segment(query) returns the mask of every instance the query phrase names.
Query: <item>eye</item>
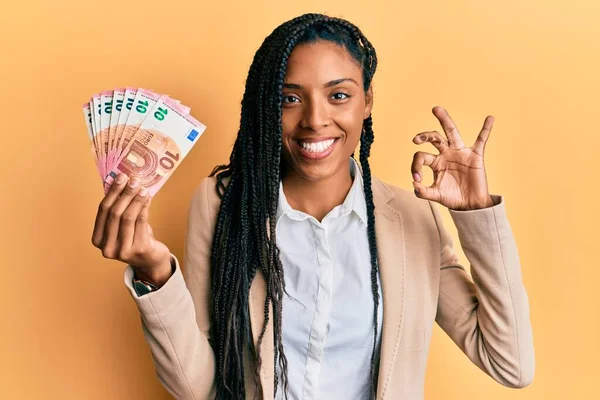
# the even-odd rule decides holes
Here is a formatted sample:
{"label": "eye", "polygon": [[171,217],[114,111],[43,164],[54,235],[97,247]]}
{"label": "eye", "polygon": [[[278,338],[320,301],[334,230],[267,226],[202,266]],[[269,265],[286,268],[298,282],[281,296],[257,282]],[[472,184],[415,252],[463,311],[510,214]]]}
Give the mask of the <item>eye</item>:
{"label": "eye", "polygon": [[344,100],[350,97],[352,97],[348,94],[343,92],[337,92],[333,94],[332,97],[335,100]]}
{"label": "eye", "polygon": [[300,100],[295,96],[293,95],[284,95],[282,98],[282,102],[285,103],[294,103]]}

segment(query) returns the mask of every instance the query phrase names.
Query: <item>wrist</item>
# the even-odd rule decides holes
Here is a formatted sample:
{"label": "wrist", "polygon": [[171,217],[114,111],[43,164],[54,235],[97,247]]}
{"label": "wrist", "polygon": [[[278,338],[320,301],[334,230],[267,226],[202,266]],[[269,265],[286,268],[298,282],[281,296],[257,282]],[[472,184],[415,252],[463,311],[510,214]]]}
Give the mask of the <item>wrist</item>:
{"label": "wrist", "polygon": [[463,208],[454,208],[451,210],[456,211],[470,211],[483,209],[492,207],[496,204],[490,194],[486,199],[477,201],[469,202],[468,203],[469,205]]}
{"label": "wrist", "polygon": [[132,266],[134,270],[134,278],[143,280],[151,283],[158,288],[162,287],[168,280],[173,274],[175,270],[175,264],[171,262],[171,256],[170,256],[158,266],[150,268],[143,268]]}

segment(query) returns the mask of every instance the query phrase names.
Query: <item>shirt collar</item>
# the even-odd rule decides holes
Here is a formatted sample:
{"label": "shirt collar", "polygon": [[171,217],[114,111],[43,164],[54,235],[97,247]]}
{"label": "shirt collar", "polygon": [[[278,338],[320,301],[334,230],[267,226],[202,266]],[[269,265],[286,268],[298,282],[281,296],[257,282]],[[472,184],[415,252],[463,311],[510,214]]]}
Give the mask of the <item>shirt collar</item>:
{"label": "shirt collar", "polygon": [[[350,174],[354,177],[352,185],[344,201],[339,207],[339,215],[346,215],[353,212],[360,218],[362,222],[366,225],[368,220],[367,215],[366,201],[363,186],[363,180],[361,172],[355,159],[351,157],[349,162]],[[292,219],[297,220],[303,220],[309,218],[307,214],[293,209],[289,204],[284,194],[282,181],[280,181],[279,192],[279,198],[276,217],[277,223],[284,214]]]}

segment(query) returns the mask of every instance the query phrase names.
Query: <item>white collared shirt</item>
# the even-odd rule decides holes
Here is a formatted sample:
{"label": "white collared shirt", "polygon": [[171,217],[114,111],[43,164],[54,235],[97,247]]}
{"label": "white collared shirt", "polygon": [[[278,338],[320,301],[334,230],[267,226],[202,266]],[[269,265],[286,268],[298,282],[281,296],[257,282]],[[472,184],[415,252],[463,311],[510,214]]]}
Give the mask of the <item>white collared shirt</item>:
{"label": "white collared shirt", "polygon": [[[284,271],[286,290],[289,296],[284,294],[282,321],[283,346],[288,362],[288,399],[293,400],[332,399],[368,399],[370,391],[370,370],[373,341],[373,315],[374,309],[371,279],[371,267],[367,228],[367,215],[362,176],[355,160],[350,158],[350,170],[355,179],[344,202],[330,211],[321,222],[308,214],[291,208],[280,184],[276,226],[277,242]],[[375,360],[378,365],[382,326],[383,302],[380,278],[378,273],[379,302],[378,313],[378,334]],[[284,399],[280,378],[276,399]],[[280,374],[279,364],[276,372]]]}

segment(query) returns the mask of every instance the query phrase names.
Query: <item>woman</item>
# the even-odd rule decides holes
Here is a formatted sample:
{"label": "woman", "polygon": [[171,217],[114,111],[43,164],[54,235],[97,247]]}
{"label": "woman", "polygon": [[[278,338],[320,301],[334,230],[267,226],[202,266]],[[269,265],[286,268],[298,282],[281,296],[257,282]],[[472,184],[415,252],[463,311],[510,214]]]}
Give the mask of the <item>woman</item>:
{"label": "woman", "polygon": [[[282,24],[267,37],[255,55],[246,84],[239,132],[228,165],[219,166],[200,184],[191,202],[185,249],[185,272],[165,245],[155,239],[148,224],[150,200],[139,187],[139,180],[122,176],[101,202],[92,241],[106,256],[128,263],[124,281],[140,310],[144,330],[161,383],[175,398],[196,399],[292,398],[297,399],[423,399],[424,374],[434,319],[477,366],[503,385],[522,388],[531,382],[535,366],[527,294],[523,287],[517,250],[506,216],[502,196],[489,194],[482,155],[494,120],[488,116],[474,146],[466,147],[448,113],[439,106],[432,109],[446,134],[422,132],[412,140],[417,144],[432,143],[440,154],[417,152],[413,158],[414,194],[372,178],[368,161],[373,136],[371,111],[373,103],[371,82],[377,65],[376,51],[359,29],[347,21],[309,13]],[[473,281],[458,262],[434,201],[449,208],[471,267]],[[420,181],[423,164],[433,169],[435,182],[428,188]],[[352,158],[360,140],[360,167]]]}

